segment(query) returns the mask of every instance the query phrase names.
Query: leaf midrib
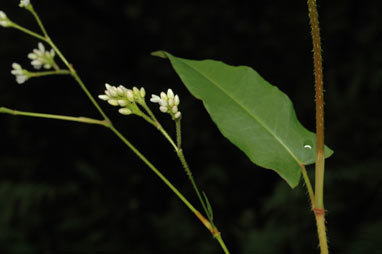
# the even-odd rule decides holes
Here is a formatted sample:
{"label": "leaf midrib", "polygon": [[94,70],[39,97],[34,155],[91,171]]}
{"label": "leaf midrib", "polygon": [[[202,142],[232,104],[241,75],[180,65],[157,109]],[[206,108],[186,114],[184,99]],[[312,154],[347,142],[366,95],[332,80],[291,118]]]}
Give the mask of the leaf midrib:
{"label": "leaf midrib", "polygon": [[213,79],[209,78],[206,74],[199,71],[192,66],[185,62],[181,60],[181,61],[192,69],[197,73],[198,73],[204,77],[219,89],[228,97],[230,98],[240,106],[246,113],[252,117],[269,133],[279,142],[282,146],[291,156],[298,164],[303,164],[286,145],[275,133],[271,131],[269,127],[255,115],[250,111],[243,105],[233,97],[223,88],[216,83]]}

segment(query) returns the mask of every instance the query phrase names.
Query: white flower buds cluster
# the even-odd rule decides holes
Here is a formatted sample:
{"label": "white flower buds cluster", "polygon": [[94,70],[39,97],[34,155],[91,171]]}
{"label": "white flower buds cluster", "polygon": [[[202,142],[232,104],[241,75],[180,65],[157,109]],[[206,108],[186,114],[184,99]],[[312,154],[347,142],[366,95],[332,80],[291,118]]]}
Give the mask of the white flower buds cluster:
{"label": "white flower buds cluster", "polygon": [[160,96],[153,94],[151,99],[149,100],[154,103],[158,103],[160,106],[159,108],[161,112],[165,113],[169,113],[172,117],[174,119],[178,119],[181,117],[181,113],[178,109],[178,106],[180,102],[179,96],[174,94],[172,90],[173,89],[167,89],[167,94],[164,92],[160,92]]}
{"label": "white flower buds cluster", "polygon": [[105,94],[97,96],[101,99],[108,102],[111,105],[116,106],[120,106],[119,112],[124,115],[135,114],[140,114],[140,111],[136,103],[140,104],[144,104],[144,98],[146,94],[145,90],[142,86],[139,90],[137,87],[133,87],[133,89],[128,89],[121,85],[117,87],[116,86],[112,86],[106,83],[105,85],[106,87]]}
{"label": "white flower buds cluster", "polygon": [[21,0],[19,6],[20,7],[27,8],[30,4],[30,0]]}
{"label": "white flower buds cluster", "polygon": [[42,66],[46,69],[51,69],[54,64],[54,59],[55,53],[53,49],[49,50],[51,51],[46,51],[45,47],[44,46],[40,41],[38,44],[38,48],[33,50],[33,52],[28,54],[28,58],[32,60],[31,62],[32,66],[36,69],[41,69]]}
{"label": "white flower buds cluster", "polygon": [[7,16],[4,12],[0,10],[0,26],[5,27],[9,27],[11,25],[11,21],[9,20]]}
{"label": "white flower buds cluster", "polygon": [[23,83],[27,80],[29,79],[28,71],[23,69],[20,64],[16,63],[13,63],[12,65],[13,71],[12,69],[11,74],[15,75],[16,77],[16,81],[18,84],[22,84]]}

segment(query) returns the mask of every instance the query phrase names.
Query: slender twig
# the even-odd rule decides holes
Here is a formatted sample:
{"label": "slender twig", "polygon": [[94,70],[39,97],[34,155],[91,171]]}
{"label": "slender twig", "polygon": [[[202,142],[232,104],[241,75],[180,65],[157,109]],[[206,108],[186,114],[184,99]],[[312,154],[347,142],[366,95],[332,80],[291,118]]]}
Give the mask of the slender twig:
{"label": "slender twig", "polygon": [[28,72],[28,76],[31,77],[39,77],[53,75],[71,75],[71,72],[68,70],[55,70],[51,71],[35,72]]}
{"label": "slender twig", "polygon": [[38,24],[45,37],[45,38],[49,38],[48,34],[42,22],[41,21],[41,20],[38,15],[35,11],[32,4],[29,4],[27,9],[31,12]]}
{"label": "slender twig", "polygon": [[17,24],[12,21],[10,27],[12,27],[21,31],[34,37],[43,41],[46,41],[46,38],[43,36],[28,29],[21,26]]}
{"label": "slender twig", "polygon": [[177,153],[178,151],[178,147],[170,136],[162,126],[146,103],[141,103],[143,104],[140,104],[145,110],[148,114],[152,121],[147,121],[160,131],[173,147]]}
{"label": "slender twig", "polygon": [[176,121],[175,119],[176,129],[176,137],[178,150],[177,151],[177,155],[193,187],[206,214],[209,220],[213,227],[214,227],[212,215],[211,215],[203,198],[195,181],[190,168],[186,160],[184,155],[183,150],[181,147],[181,119],[177,119]]}
{"label": "slender twig", "polygon": [[104,120],[99,120],[91,118],[85,117],[77,117],[60,115],[52,114],[29,112],[24,111],[14,110],[4,107],[0,107],[0,113],[4,113],[7,114],[25,116],[34,117],[51,119],[60,120],[71,121],[84,123],[91,124],[95,124],[102,125],[106,127],[110,127],[108,126],[111,124]]}
{"label": "slender twig", "polygon": [[215,228],[213,221],[212,214],[210,213],[205,201],[204,200],[194,179],[192,173],[186,160],[183,151],[181,147],[181,119],[175,119],[176,129],[176,145],[167,132],[164,129],[153,113],[145,103],[139,105],[141,105],[146,111],[150,117],[146,116],[143,112],[144,119],[148,122],[156,127],[165,137],[170,143],[174,147],[178,157],[197,195],[201,203],[202,207],[206,214],[213,229]]}
{"label": "slender twig", "polygon": [[315,85],[316,111],[316,124],[317,146],[316,153],[315,176],[315,205],[314,209],[316,220],[321,252],[323,254],[328,253],[328,250],[325,221],[325,212],[323,200],[325,155],[324,157],[324,105],[323,82],[322,59],[322,55],[319,24],[316,0],[308,0],[308,4],[310,21],[313,46]]}

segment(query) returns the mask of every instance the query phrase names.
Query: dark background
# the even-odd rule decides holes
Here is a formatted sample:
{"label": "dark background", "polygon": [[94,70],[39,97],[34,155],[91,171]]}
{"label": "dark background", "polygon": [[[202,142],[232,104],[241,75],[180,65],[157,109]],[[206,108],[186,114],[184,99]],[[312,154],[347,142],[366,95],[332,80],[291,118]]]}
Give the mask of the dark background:
{"label": "dark background", "polygon": [[[167,61],[150,56],[150,52],[162,49],[184,58],[221,60],[229,64],[251,66],[267,80],[288,94],[293,102],[300,121],[310,130],[314,130],[314,96],[311,45],[306,1],[146,1],[142,0],[126,1],[32,1],[52,38],[74,66],[94,96],[103,93],[105,81],[115,85],[144,86],[150,95],[171,87],[181,98],[184,149],[198,184],[206,191],[214,208],[215,221],[232,253],[318,253],[314,217],[310,209],[305,187],[302,183],[293,190],[272,171],[256,167],[220,134],[200,102],[189,94]],[[109,131],[103,127],[52,120],[0,115],[1,150],[0,155],[0,253],[222,253],[217,243],[190,212],[148,168]],[[380,253],[382,228],[381,206],[382,198],[381,174],[382,162],[381,101],[382,89],[382,29],[380,1],[319,1],[322,34],[326,98],[326,144],[336,152],[326,163],[325,204],[327,211],[329,245],[332,253]],[[37,46],[37,40],[16,30],[0,28],[0,105],[21,110],[101,118],[76,83],[69,77],[48,77],[30,80],[19,86],[10,72],[12,62],[17,62],[27,69],[32,70],[26,55]],[[115,108],[99,102],[115,124],[194,204],[199,205],[190,184],[171,147],[159,133],[136,116],[122,117]],[[18,1],[1,1],[0,8],[15,22],[38,32],[38,28],[29,12],[17,7]],[[173,127],[169,117],[158,113],[159,118],[172,133]]]}

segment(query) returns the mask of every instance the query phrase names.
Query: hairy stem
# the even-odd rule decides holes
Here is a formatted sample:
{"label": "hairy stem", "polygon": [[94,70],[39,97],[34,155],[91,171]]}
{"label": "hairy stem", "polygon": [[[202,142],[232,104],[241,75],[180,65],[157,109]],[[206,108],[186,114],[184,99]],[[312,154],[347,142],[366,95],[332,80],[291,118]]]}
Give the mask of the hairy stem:
{"label": "hairy stem", "polygon": [[321,213],[316,210],[315,213],[316,222],[319,240],[320,250],[321,248],[321,254],[328,254],[328,246],[326,233],[325,216],[325,212],[323,209]]}
{"label": "hairy stem", "polygon": [[177,147],[178,147],[177,151],[177,155],[193,187],[195,191],[208,218],[211,224],[214,226],[213,223],[212,216],[207,208],[207,206],[203,199],[201,195],[198,187],[195,181],[190,168],[189,167],[188,163],[186,161],[183,151],[181,147],[181,121],[182,120],[179,119],[175,120],[176,126],[176,131]]}
{"label": "hairy stem", "polygon": [[325,212],[323,199],[324,179],[325,156],[324,155],[324,105],[323,82],[322,59],[322,55],[319,24],[316,0],[308,0],[308,4],[312,38],[313,46],[314,71],[315,79],[315,88],[316,110],[316,124],[317,146],[316,153],[315,176],[315,205],[314,209],[317,223],[317,227],[320,245],[321,253],[324,254],[328,253],[327,239],[326,235],[325,218]]}

